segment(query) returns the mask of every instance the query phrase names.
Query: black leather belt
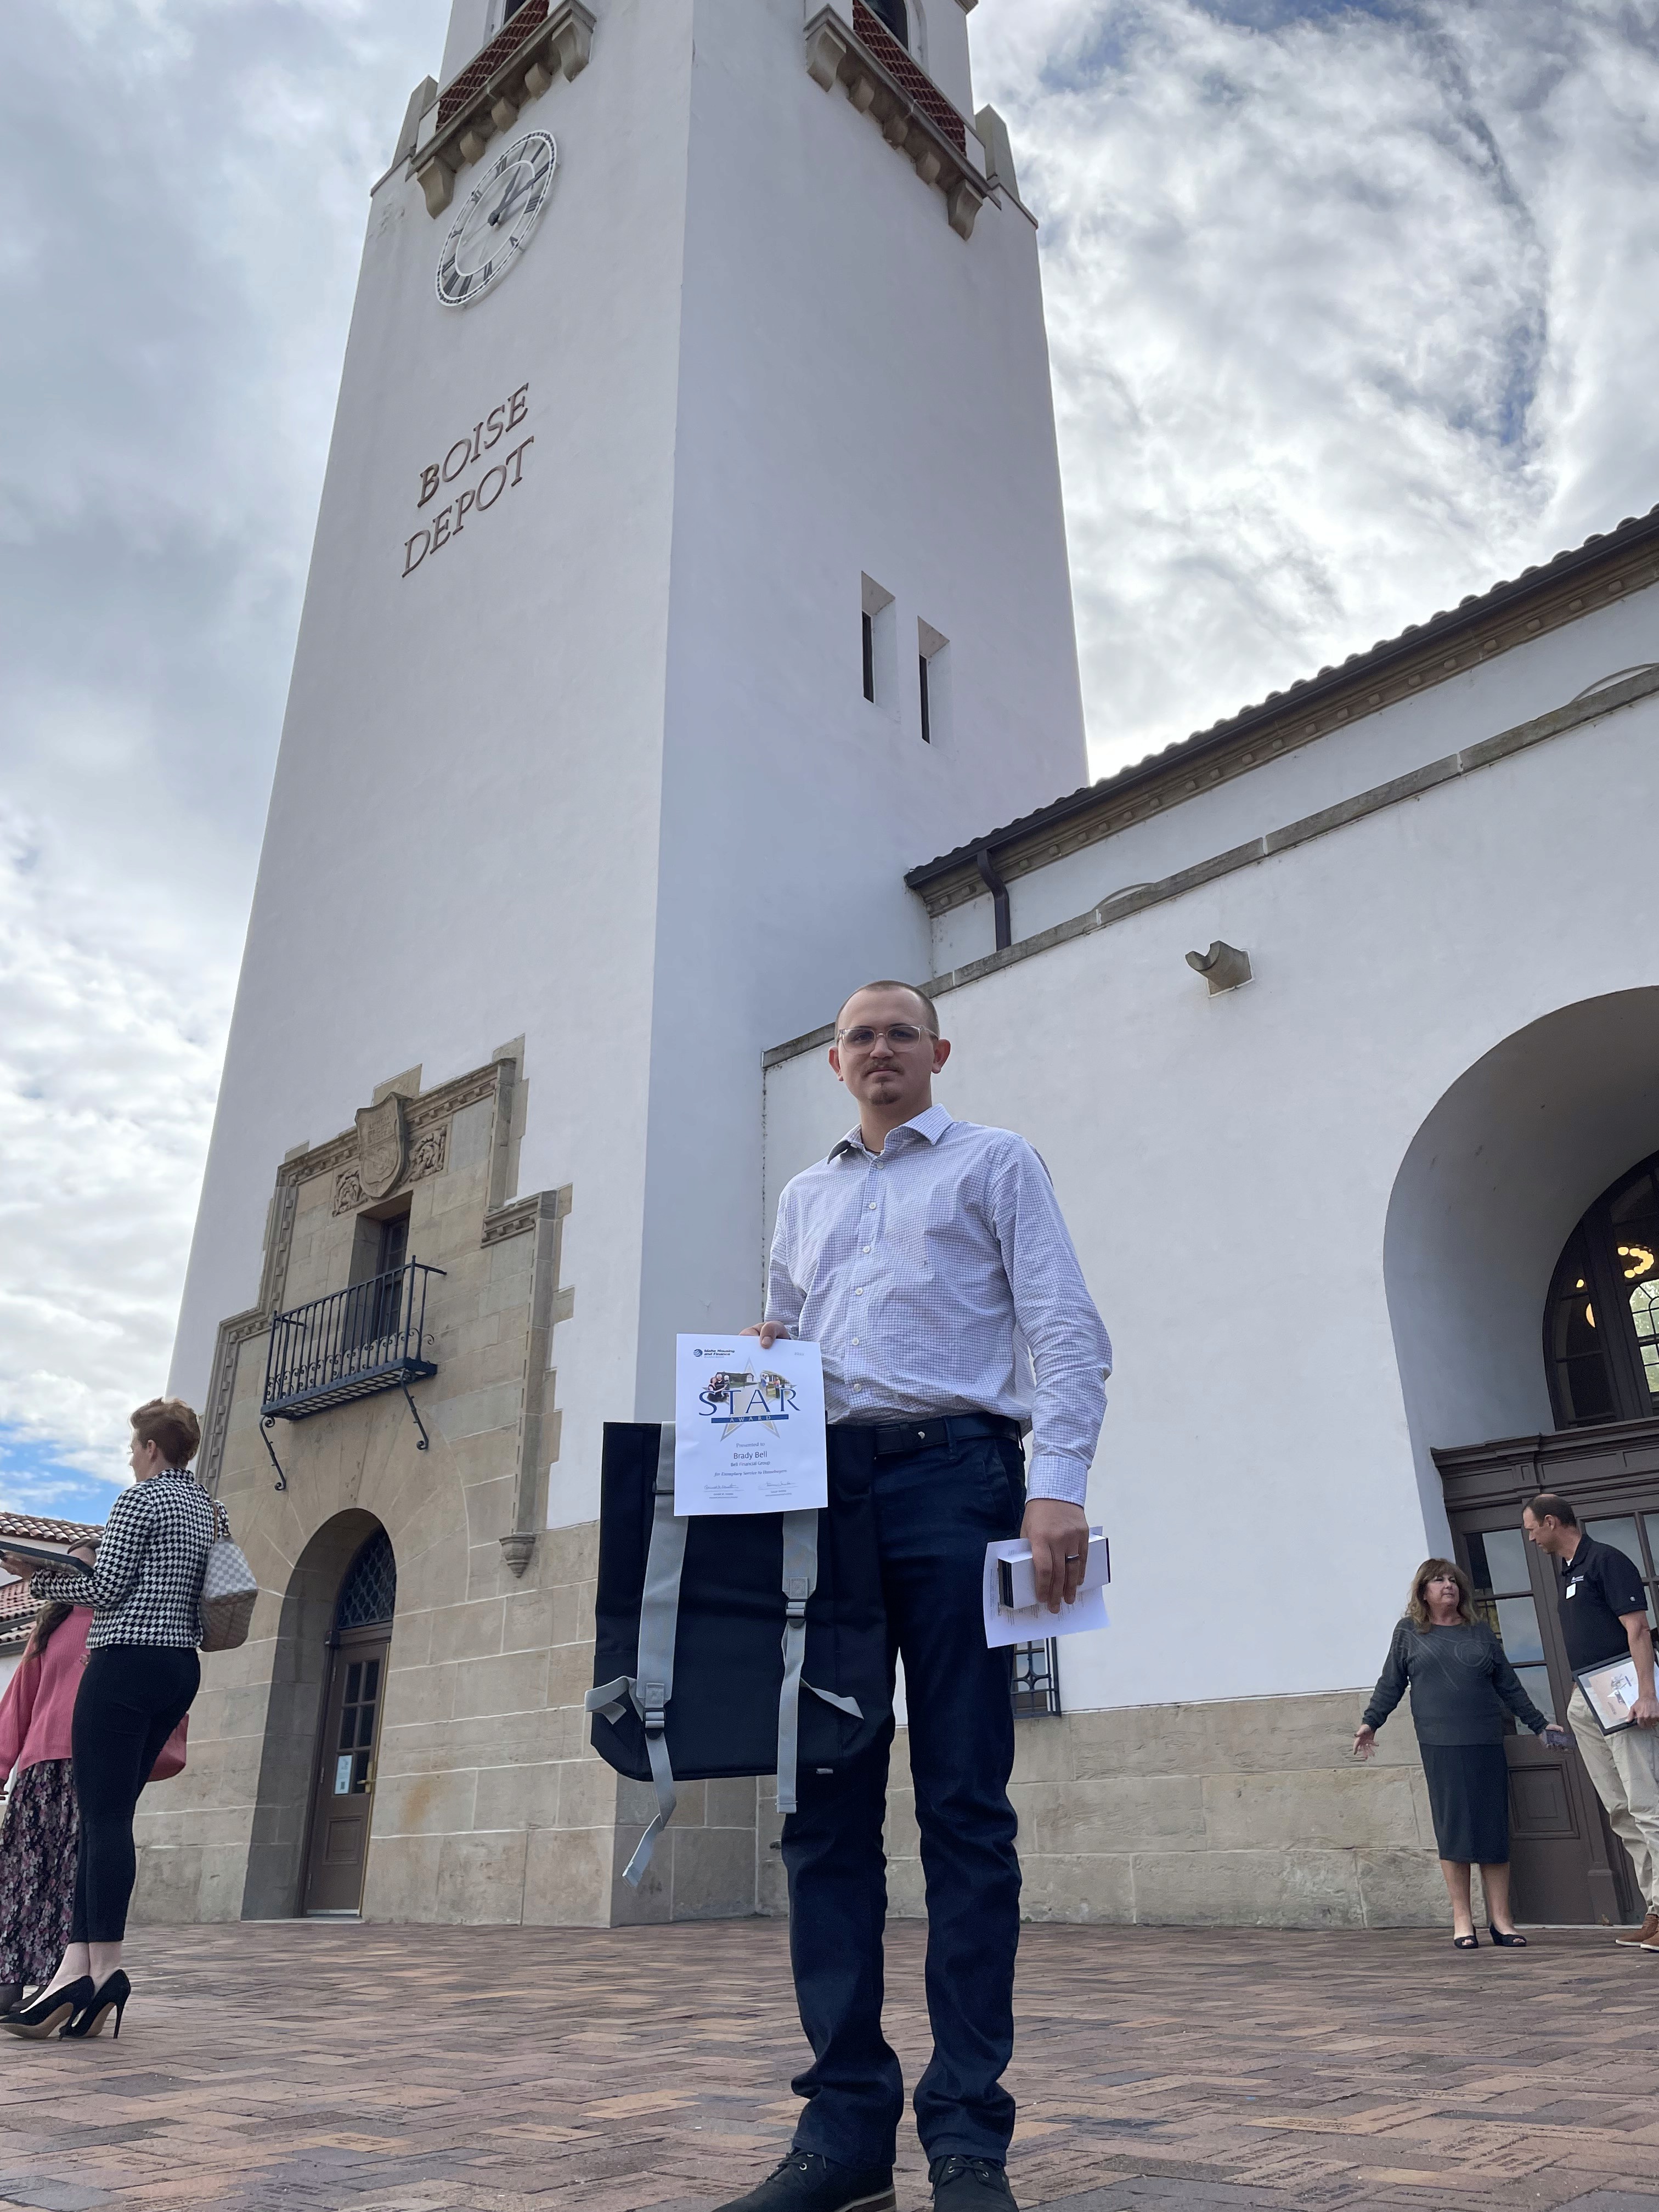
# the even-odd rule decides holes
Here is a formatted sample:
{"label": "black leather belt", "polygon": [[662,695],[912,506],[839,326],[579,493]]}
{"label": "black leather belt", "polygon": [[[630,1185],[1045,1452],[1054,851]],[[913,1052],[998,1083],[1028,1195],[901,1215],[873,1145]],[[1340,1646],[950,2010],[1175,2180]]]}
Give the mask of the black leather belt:
{"label": "black leather belt", "polygon": [[1018,1440],[1020,1425],[1011,1418],[975,1414],[936,1417],[871,1426],[873,1455],[884,1458],[916,1454],[927,1450],[952,1448],[962,1441],[991,1439]]}

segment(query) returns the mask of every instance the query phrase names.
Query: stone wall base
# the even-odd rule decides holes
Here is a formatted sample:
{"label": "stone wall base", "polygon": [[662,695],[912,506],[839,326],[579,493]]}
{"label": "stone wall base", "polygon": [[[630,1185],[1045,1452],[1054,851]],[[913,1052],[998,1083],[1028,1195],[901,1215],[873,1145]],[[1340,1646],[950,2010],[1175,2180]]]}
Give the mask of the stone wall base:
{"label": "stone wall base", "polygon": [[[1350,1749],[1364,1692],[1129,1708],[1020,1722],[1012,1797],[1018,1816],[1025,1916],[1031,1919],[1143,1924],[1322,1929],[1441,1925],[1448,1917],[1421,1766],[1408,1716],[1402,1709],[1379,1738],[1376,1760],[1356,1763]],[[887,1832],[890,1909],[899,1917],[924,1914],[922,1876],[903,1734],[896,1744]]]}

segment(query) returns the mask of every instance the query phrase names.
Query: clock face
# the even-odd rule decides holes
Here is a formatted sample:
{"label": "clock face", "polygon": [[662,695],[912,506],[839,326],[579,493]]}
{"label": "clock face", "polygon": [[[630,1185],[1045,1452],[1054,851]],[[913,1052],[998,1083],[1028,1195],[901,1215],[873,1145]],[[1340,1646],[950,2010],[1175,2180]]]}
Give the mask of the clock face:
{"label": "clock face", "polygon": [[436,272],[436,292],[441,301],[453,307],[470,304],[501,279],[522,252],[550,196],[558,161],[556,144],[549,134],[538,131],[525,134],[500,154],[462,208],[445,242]]}

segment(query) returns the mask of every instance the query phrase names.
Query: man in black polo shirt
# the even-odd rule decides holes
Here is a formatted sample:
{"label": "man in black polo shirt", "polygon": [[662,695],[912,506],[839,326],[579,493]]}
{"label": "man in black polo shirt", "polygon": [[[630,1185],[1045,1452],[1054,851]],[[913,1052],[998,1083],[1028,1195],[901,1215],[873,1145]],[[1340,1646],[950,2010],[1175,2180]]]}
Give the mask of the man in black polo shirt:
{"label": "man in black polo shirt", "polygon": [[1575,1685],[1567,1713],[1581,1756],[1615,1832],[1632,1856],[1646,1915],[1639,1932],[1614,1938],[1620,1944],[1659,1954],[1659,1698],[1656,1698],[1654,1646],[1647,1617],[1647,1598],[1641,1572],[1622,1550],[1589,1537],[1580,1528],[1574,1508],[1559,1494],[1546,1492],[1536,1496],[1522,1514],[1527,1539],[1558,1560],[1559,1611],[1568,1662],[1575,1674],[1627,1656],[1634,1662],[1640,1693],[1633,1709],[1634,1726],[1605,1736],[1581,1689]]}

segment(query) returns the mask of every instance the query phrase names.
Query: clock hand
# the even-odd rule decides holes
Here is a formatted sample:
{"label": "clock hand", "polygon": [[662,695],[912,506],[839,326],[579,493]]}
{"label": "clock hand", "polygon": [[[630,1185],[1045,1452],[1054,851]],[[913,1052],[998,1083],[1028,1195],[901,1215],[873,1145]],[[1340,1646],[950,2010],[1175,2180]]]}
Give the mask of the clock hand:
{"label": "clock hand", "polygon": [[491,227],[495,227],[512,210],[516,210],[516,204],[523,188],[520,181],[516,179],[514,184],[494,212],[488,219]]}

